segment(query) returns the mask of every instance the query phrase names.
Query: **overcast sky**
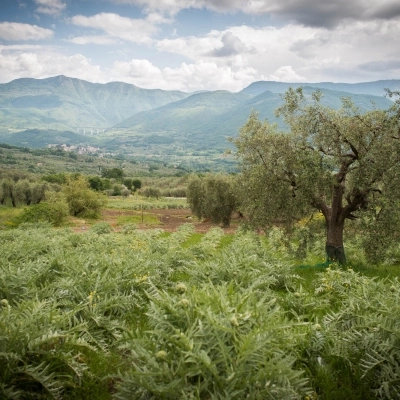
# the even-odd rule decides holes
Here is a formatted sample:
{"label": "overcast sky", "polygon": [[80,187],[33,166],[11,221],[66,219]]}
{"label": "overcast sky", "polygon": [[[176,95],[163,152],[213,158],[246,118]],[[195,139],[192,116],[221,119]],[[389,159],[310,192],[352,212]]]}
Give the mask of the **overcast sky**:
{"label": "overcast sky", "polygon": [[0,0],[0,83],[23,77],[43,78],[62,74],[94,82],[124,81],[145,88],[156,88],[187,91],[224,89],[237,92],[254,81],[267,80],[294,82],[358,82],[400,78],[400,0]]}

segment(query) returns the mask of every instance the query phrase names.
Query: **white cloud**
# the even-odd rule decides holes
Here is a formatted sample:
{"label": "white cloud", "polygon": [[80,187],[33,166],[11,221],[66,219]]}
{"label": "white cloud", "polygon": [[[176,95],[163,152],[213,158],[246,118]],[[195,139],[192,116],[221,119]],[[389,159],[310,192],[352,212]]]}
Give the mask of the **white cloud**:
{"label": "white cloud", "polygon": [[117,40],[109,36],[103,35],[93,35],[91,36],[81,36],[69,38],[67,41],[71,43],[82,45],[92,44],[103,45],[109,45],[117,43]]}
{"label": "white cloud", "polygon": [[191,64],[183,63],[178,68],[167,68],[161,69],[155,66],[147,60],[138,60],[134,59],[129,62],[115,62],[111,71],[113,80],[120,80],[134,84],[140,87],[152,89],[159,88],[166,90],[180,90],[187,91],[224,89],[237,91],[254,81],[256,73],[254,69],[247,67],[241,67],[234,69],[228,66],[219,66],[212,62],[200,61]]}
{"label": "white cloud", "polygon": [[66,4],[64,3],[60,0],[34,0],[38,7],[35,11],[42,14],[52,15],[53,16],[58,15],[66,8]]}
{"label": "white cloud", "polygon": [[193,0],[110,0],[115,3],[131,4],[142,7],[148,12],[156,10],[169,13],[174,14],[184,9],[195,8],[199,9],[204,8],[214,11],[221,12],[235,12],[239,11],[250,14],[268,14],[285,20],[299,23],[308,26],[316,26],[332,28],[347,19],[360,20],[391,19],[400,16],[400,4],[398,0],[383,0],[372,2],[369,0],[333,0],[329,1],[313,0]]}
{"label": "white cloud", "polygon": [[32,25],[23,23],[7,22],[2,22],[0,25],[0,38],[5,40],[12,41],[35,40],[39,40],[48,39],[52,37],[54,32],[49,29],[42,28],[36,25]]}
{"label": "white cloud", "polygon": [[[256,80],[267,79],[285,81],[346,81],[351,82],[380,79],[398,79],[400,72],[400,18],[352,21],[344,19],[335,29],[303,25],[295,23],[273,27],[232,26],[222,30],[213,30],[202,36],[171,37],[161,40],[154,39],[159,25],[172,22],[154,10],[143,19],[133,19],[110,13],[103,13],[87,17],[79,14],[70,19],[70,23],[88,29],[79,29],[78,37],[72,35],[63,43],[114,45],[109,52],[100,53],[91,48],[93,57],[98,56],[102,67],[96,65],[89,59],[81,55],[69,56],[59,54],[60,48],[42,48],[20,43],[14,46],[0,46],[1,56],[0,80],[7,80],[25,76],[42,77],[61,73],[94,81],[126,81],[145,88],[155,88],[189,90],[205,90],[225,89],[233,91],[239,90]],[[0,24],[0,38],[8,40],[49,39],[54,31],[33,25],[5,22]],[[145,51],[157,50],[159,54],[152,54],[151,62],[142,55],[135,55],[135,59],[128,62],[133,47],[137,51],[138,46],[131,46],[131,42],[150,45]],[[161,0],[161,4],[190,4],[184,1]],[[165,68],[171,61],[175,67]],[[231,4],[219,2],[220,7]],[[200,4],[198,0],[193,0],[193,4]],[[255,0],[247,4],[256,4]]]}
{"label": "white cloud", "polygon": [[38,45],[19,44],[17,44],[19,45],[0,45],[0,53],[2,52],[6,53],[15,52],[34,51],[40,51],[45,47],[41,45]]}
{"label": "white cloud", "polygon": [[278,69],[271,75],[270,74],[269,80],[284,82],[305,82],[306,78],[299,75],[293,70],[292,66],[283,66]]}
{"label": "white cloud", "polygon": [[[260,28],[245,26],[233,26],[223,31],[212,31],[202,37],[182,37],[157,41],[157,50],[182,55],[193,61],[202,60],[212,62],[222,68],[228,66],[235,69],[238,62],[245,66],[250,66],[256,70],[260,79],[287,79],[281,77],[286,76],[293,81],[302,80],[312,82],[320,80],[349,80],[353,81],[396,78],[394,66],[400,58],[400,20],[378,20],[342,23],[336,30],[317,27],[307,27],[297,24],[291,24],[280,27],[269,26]],[[382,63],[374,69],[369,62],[390,59],[391,63]],[[382,74],[386,64],[388,75]],[[227,34],[231,35],[229,41],[224,40]],[[346,71],[350,72],[346,79]]]}
{"label": "white cloud", "polygon": [[243,11],[244,12],[264,12],[262,6],[265,6],[266,2],[265,0],[249,0],[245,1],[241,0],[110,0],[114,3],[121,4],[130,4],[142,7],[148,11],[157,10],[174,14],[184,9],[195,8],[199,9],[204,8],[214,11],[225,12]]}
{"label": "white cloud", "polygon": [[194,60],[211,53],[223,46],[222,40],[221,40],[223,33],[218,31],[212,31],[204,37],[196,37],[192,36],[188,37],[180,37],[173,39],[164,39],[157,42],[156,47],[158,50],[172,53],[182,55],[191,59]]}
{"label": "white cloud", "polygon": [[78,54],[71,56],[67,56],[45,51],[33,53],[34,52],[20,52],[11,54],[7,54],[3,51],[6,50],[3,45],[0,54],[0,78],[2,82],[7,82],[11,80],[23,77],[42,78],[59,75],[65,75],[82,79],[94,82],[105,82],[104,75],[99,66],[92,65],[90,60],[82,55]]}
{"label": "white cloud", "polygon": [[224,33],[221,38],[222,46],[210,52],[210,55],[216,57],[228,57],[244,53],[253,53],[256,51],[254,48],[250,48],[238,37],[232,34],[229,30],[228,32]]}
{"label": "white cloud", "polygon": [[78,15],[71,18],[71,22],[75,25],[102,30],[112,37],[119,38],[124,40],[141,44],[150,43],[152,39],[151,37],[157,30],[156,24],[170,22],[160,15],[153,13],[148,15],[146,19],[133,19],[119,16],[118,14],[110,13],[101,13],[90,17]]}
{"label": "white cloud", "polygon": [[119,4],[129,4],[137,6],[142,7],[148,12],[156,11],[160,11],[166,13],[174,14],[180,11],[180,10],[192,7],[195,8],[200,8],[203,6],[198,3],[202,3],[202,1],[196,0],[110,0],[114,3]]}

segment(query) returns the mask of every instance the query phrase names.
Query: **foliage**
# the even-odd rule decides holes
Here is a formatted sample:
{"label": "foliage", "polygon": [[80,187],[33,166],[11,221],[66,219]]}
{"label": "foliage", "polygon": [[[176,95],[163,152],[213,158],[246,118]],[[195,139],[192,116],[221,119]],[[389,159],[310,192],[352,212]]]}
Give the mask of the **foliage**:
{"label": "foliage", "polygon": [[379,203],[371,206],[362,218],[359,219],[357,226],[364,234],[362,238],[362,245],[368,261],[373,264],[378,264],[383,261],[387,256],[392,246],[398,243],[397,230],[400,225],[400,203],[398,198],[389,198],[383,199],[379,199]]}
{"label": "foliage", "polygon": [[127,336],[125,348],[131,350],[134,362],[134,370],[123,377],[116,399],[164,398],[168,399],[185,398],[235,399],[252,398],[274,399],[279,398],[299,398],[306,393],[305,386],[306,380],[301,372],[294,368],[296,357],[293,351],[301,336],[299,330],[296,336],[292,323],[288,322],[277,306],[273,293],[268,292],[261,298],[251,297],[251,291],[238,292],[233,285],[224,286],[208,284],[200,289],[192,289],[178,283],[175,294],[153,291],[151,295],[148,314],[151,331],[145,334],[140,332],[132,337]]}
{"label": "foliage", "polygon": [[147,187],[143,189],[140,192],[141,195],[148,198],[156,198],[158,199],[161,195],[161,194],[160,190],[154,187]]}
{"label": "foliage", "polygon": [[[123,232],[103,233],[103,224],[81,233],[41,224],[24,225],[16,229],[0,231],[0,398],[70,399],[153,398],[245,398],[342,399],[390,399],[398,397],[400,296],[400,284],[397,279],[378,279],[333,266],[317,269],[323,272],[306,275],[310,269],[293,268],[296,241],[288,242],[283,230],[275,229],[265,237],[243,229],[227,237],[219,227],[204,235],[194,234],[194,225],[184,224],[173,234],[157,229],[143,231],[130,226]],[[367,270],[373,275],[378,270]]]}
{"label": "foliage", "polygon": [[[329,259],[345,263],[343,244],[343,232],[345,221],[355,219],[359,213],[386,208],[396,213],[399,183],[398,167],[400,162],[400,150],[398,102],[388,111],[374,110],[363,113],[348,99],[342,99],[342,109],[334,110],[321,105],[322,92],[314,92],[311,97],[306,97],[301,89],[289,89],[283,97],[284,103],[277,111],[291,128],[291,133],[280,133],[275,126],[260,121],[254,112],[241,130],[238,139],[234,141],[238,149],[237,155],[243,165],[239,187],[243,208],[256,226],[265,227],[276,221],[291,223],[310,214],[313,208],[323,213],[327,227],[326,250]],[[381,233],[389,233],[388,228]]]}
{"label": "foliage", "polygon": [[67,178],[67,183],[62,187],[62,191],[68,204],[70,214],[74,216],[91,217],[97,217],[102,209],[106,204],[106,199],[101,195],[91,190],[85,177],[81,176]]}
{"label": "foliage", "polygon": [[344,271],[329,269],[320,278],[315,291],[318,297],[328,299],[332,308],[321,321],[321,330],[317,332],[319,346],[312,345],[312,358],[321,357],[320,368],[325,368],[327,373],[338,360],[343,367],[342,371],[338,371],[337,380],[341,379],[346,374],[351,374],[352,379],[360,388],[362,398],[397,398],[400,394],[400,386],[398,378],[400,370],[400,362],[399,339],[395,333],[399,331],[399,298],[400,294],[398,281],[387,282],[368,279],[357,274],[351,269]]}
{"label": "foliage", "polygon": [[93,225],[90,229],[92,232],[98,234],[98,235],[111,233],[112,231],[111,225],[106,222],[102,221],[103,222],[99,222]]}
{"label": "foliage", "polygon": [[42,175],[41,179],[44,181],[51,183],[57,183],[61,185],[67,182],[67,178],[65,173],[54,173],[56,174]]}
{"label": "foliage", "polygon": [[90,176],[92,177],[88,177],[88,180],[90,188],[96,191],[103,191],[111,188],[111,183],[109,179],[103,179],[97,176]]}
{"label": "foliage", "polygon": [[142,187],[142,183],[141,180],[137,179],[135,179],[127,178],[123,180],[123,184],[130,190],[135,191],[141,188]]}
{"label": "foliage", "polygon": [[45,194],[46,190],[57,190],[57,185],[50,186],[48,183],[38,182],[32,182],[27,179],[20,179],[15,181],[10,178],[0,179],[0,204],[6,205],[4,204],[10,203],[14,208],[22,204],[28,205],[34,204],[38,204],[45,199]]}
{"label": "foliage", "polygon": [[101,176],[104,178],[113,179],[117,179],[115,180],[121,181],[124,175],[124,173],[122,169],[120,168],[114,168],[110,169],[104,168],[101,172]]}
{"label": "foliage", "polygon": [[188,208],[187,204],[186,199],[169,199],[161,197],[162,198],[144,198],[140,195],[135,194],[135,196],[131,196],[127,198],[115,197],[110,197],[108,200],[108,207],[114,209],[137,210],[165,209],[183,209]]}
{"label": "foliage", "polygon": [[237,203],[234,187],[234,181],[233,177],[220,174],[208,174],[203,177],[193,175],[188,182],[187,195],[188,202],[193,213],[199,218],[210,218],[214,223],[218,223],[222,222],[224,226],[229,226],[232,214],[236,207]]}
{"label": "foliage", "polygon": [[24,208],[23,212],[14,219],[17,225],[24,223],[48,222],[55,226],[61,226],[65,219],[69,214],[68,205],[63,197],[58,193],[53,196],[49,197],[49,201],[44,203],[36,204],[26,208]]}

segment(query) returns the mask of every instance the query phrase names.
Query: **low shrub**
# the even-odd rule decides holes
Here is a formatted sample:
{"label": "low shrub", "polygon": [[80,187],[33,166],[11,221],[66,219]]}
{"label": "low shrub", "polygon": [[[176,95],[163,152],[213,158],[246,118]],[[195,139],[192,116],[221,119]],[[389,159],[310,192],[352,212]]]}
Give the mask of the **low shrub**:
{"label": "low shrub", "polygon": [[90,231],[99,235],[103,234],[107,234],[112,232],[112,228],[110,224],[106,222],[102,221],[95,224],[90,228]]}

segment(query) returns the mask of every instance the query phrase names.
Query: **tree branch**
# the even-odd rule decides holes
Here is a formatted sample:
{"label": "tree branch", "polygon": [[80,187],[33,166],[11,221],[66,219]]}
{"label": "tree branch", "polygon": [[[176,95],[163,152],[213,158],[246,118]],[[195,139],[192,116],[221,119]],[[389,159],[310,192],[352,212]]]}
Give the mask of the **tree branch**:
{"label": "tree branch", "polygon": [[[357,149],[355,147],[348,139],[344,138],[343,137],[343,142],[349,145],[354,155],[354,160],[358,160],[359,158],[359,153]],[[353,156],[350,154],[346,154],[346,156]]]}
{"label": "tree branch", "polygon": [[321,211],[327,221],[329,219],[331,210],[330,207],[328,207],[322,199],[323,198],[313,198],[311,202],[311,206]]}
{"label": "tree branch", "polygon": [[365,209],[367,206],[367,199],[368,195],[372,189],[361,191],[359,189],[355,189],[352,194],[348,194],[346,197],[347,205],[341,210],[340,215],[341,220],[348,219],[353,219],[356,217],[351,214],[361,209]]}

